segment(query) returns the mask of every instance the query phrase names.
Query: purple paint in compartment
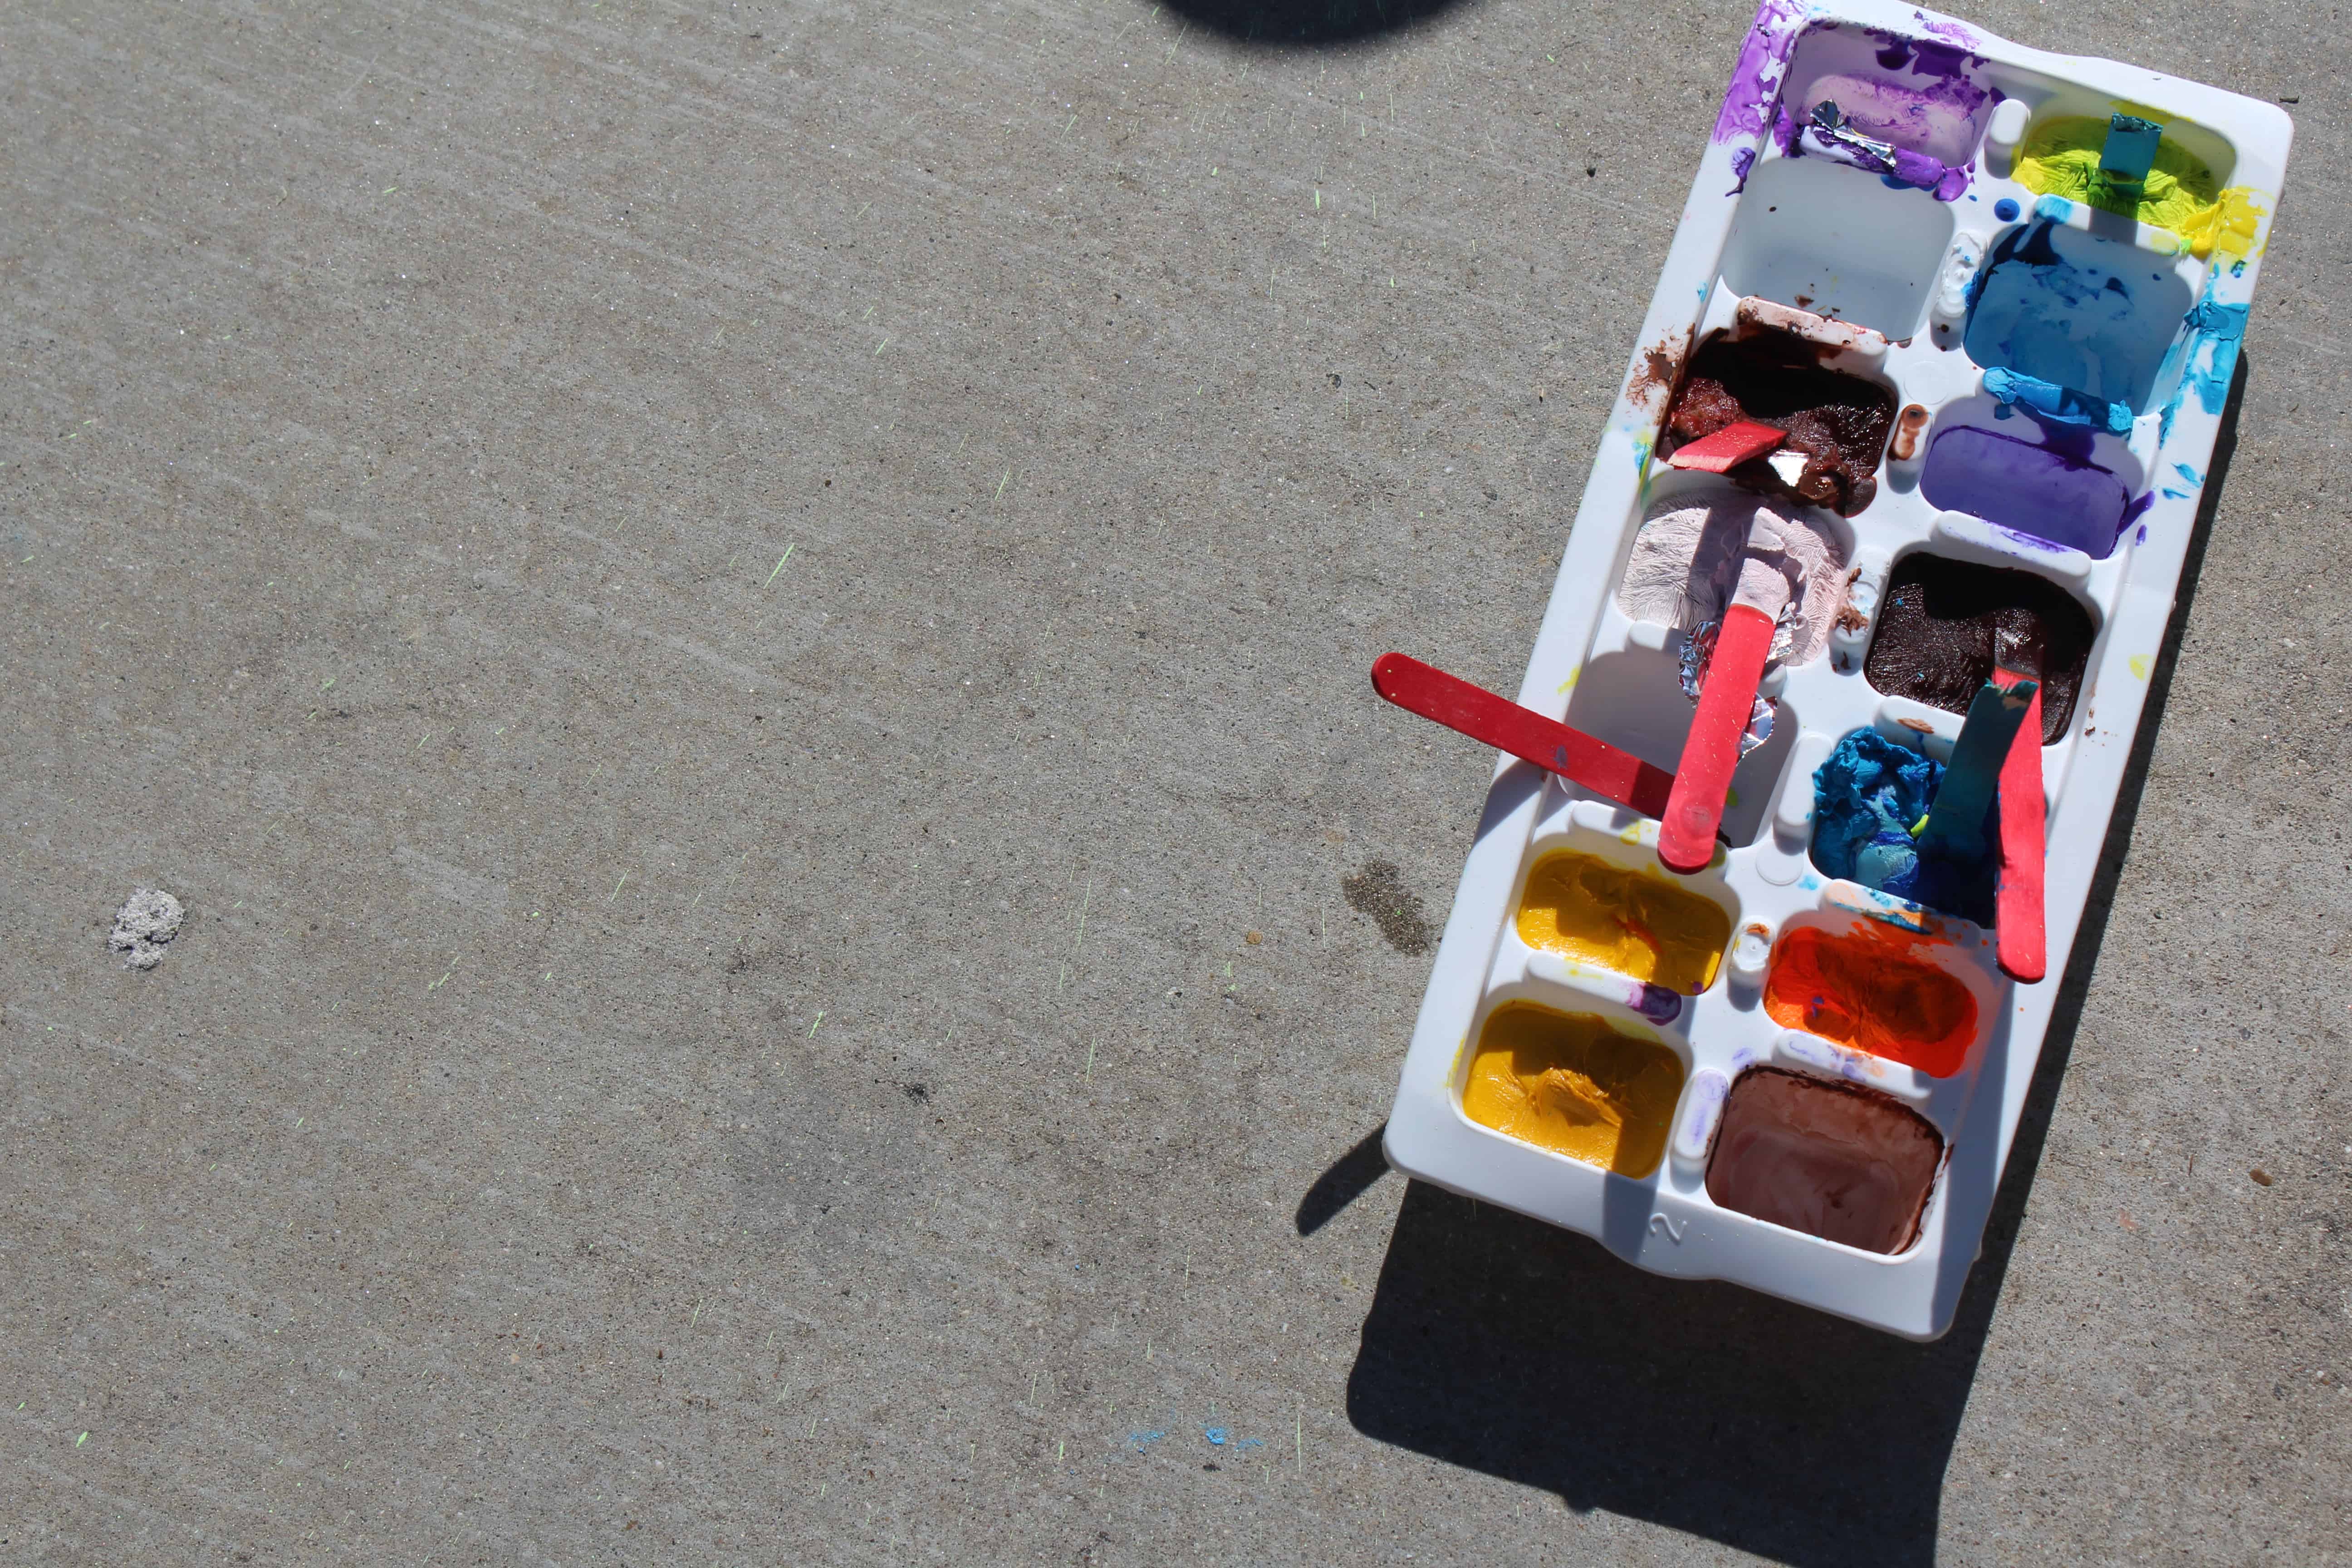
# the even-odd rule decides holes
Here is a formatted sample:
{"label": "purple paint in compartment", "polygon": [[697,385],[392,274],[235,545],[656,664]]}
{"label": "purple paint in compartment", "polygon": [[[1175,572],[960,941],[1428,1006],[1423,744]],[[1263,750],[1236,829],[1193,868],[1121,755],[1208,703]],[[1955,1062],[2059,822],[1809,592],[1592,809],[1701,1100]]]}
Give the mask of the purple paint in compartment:
{"label": "purple paint in compartment", "polygon": [[1968,513],[2011,531],[2103,560],[2113,552],[2126,523],[2129,492],[2125,480],[2076,448],[2078,443],[2036,444],[1972,426],[1960,426],[1938,432],[1931,442],[1921,477],[1921,493],[1937,508]]}
{"label": "purple paint in compartment", "polygon": [[1821,102],[1834,102],[1853,131],[1895,148],[1895,177],[1951,201],[1964,194],[1985,121],[2000,95],[1990,84],[1982,58],[1956,46],[1834,24],[1818,24],[1802,33],[1787,70],[1787,86],[1772,125],[1775,145],[1786,154],[1803,155],[1802,129]]}

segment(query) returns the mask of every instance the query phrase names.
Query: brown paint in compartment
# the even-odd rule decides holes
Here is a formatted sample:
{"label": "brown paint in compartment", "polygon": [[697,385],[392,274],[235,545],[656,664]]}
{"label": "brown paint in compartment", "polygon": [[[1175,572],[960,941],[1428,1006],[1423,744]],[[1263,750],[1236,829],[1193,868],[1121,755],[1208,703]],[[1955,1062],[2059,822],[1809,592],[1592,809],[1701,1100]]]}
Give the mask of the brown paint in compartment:
{"label": "brown paint in compartment", "polygon": [[2030,637],[2040,656],[2032,672],[2041,681],[2043,744],[2063,740],[2073,715],[2097,632],[2090,615],[2070,593],[2049,580],[2021,570],[1990,566],[1919,552],[1899,561],[1880,604],[1874,637],[1864,662],[1864,676],[1873,689],[1963,715],[1984,682],[1993,677],[1995,628],[2003,626]]}
{"label": "brown paint in compartment", "polygon": [[1884,386],[1857,375],[1825,367],[1823,349],[1784,331],[1761,330],[1737,336],[1717,333],[1694,353],[1660,437],[1660,456],[1741,421],[1761,423],[1785,431],[1784,449],[1802,454],[1805,465],[1793,483],[1784,482],[1764,457],[1730,469],[1729,478],[1748,488],[1790,496],[1848,516],[1863,510],[1876,494],[1875,470],[1885,449],[1895,412],[1894,396]]}
{"label": "brown paint in compartment", "polygon": [[1771,1068],[1745,1072],[1732,1086],[1705,1178],[1709,1197],[1724,1208],[1828,1240],[1884,1255],[1898,1254],[1915,1241],[1944,1151],[1944,1138],[1926,1119],[1880,1092]]}

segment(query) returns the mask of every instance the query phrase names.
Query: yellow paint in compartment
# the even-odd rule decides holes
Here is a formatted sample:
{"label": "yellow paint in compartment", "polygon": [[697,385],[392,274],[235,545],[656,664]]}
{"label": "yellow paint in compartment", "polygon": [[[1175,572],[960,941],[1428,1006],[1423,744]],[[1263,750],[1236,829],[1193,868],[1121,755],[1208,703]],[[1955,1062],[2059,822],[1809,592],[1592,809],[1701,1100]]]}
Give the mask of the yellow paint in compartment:
{"label": "yellow paint in compartment", "polygon": [[1712,984],[1731,935],[1731,916],[1710,899],[1682,889],[1659,876],[1620,868],[1594,855],[1565,850],[1546,857],[1531,869],[1517,919],[1517,932],[1528,946],[1601,966],[1685,994],[1698,994]]}
{"label": "yellow paint in compartment", "polygon": [[1513,1002],[1496,1008],[1484,1026],[1464,1089],[1463,1110],[1472,1121],[1524,1142],[1633,1178],[1649,1176],[1661,1161],[1685,1072],[1677,1054],[1660,1043],[1621,1033],[1595,1014],[1567,1015],[1531,1003]]}
{"label": "yellow paint in compartment", "polygon": [[2234,257],[2250,254],[2263,209],[2253,190],[2241,186],[2220,188],[2210,170],[2196,156],[2168,136],[2159,142],[2155,162],[2144,184],[2137,187],[2115,184],[2099,168],[2110,123],[2103,117],[2072,116],[2050,120],[2035,127],[2017,156],[2014,178],[2034,192],[2091,205],[2180,236],[2189,252],[2203,259],[2217,250]]}

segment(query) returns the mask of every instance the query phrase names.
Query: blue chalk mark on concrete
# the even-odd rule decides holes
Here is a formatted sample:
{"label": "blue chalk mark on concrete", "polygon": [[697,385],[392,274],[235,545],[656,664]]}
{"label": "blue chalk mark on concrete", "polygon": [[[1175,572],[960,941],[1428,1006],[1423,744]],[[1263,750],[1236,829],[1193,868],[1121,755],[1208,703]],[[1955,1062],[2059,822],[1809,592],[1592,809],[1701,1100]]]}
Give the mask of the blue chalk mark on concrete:
{"label": "blue chalk mark on concrete", "polygon": [[1205,1426],[1203,1430],[1203,1437],[1213,1446],[1224,1447],[1228,1446],[1237,1448],[1264,1446],[1263,1440],[1252,1438],[1233,1438],[1228,1428],[1220,1426]]}
{"label": "blue chalk mark on concrete", "polygon": [[1135,1449],[1139,1452],[1148,1447],[1150,1444],[1164,1438],[1167,1435],[1166,1430],[1154,1430],[1148,1432],[1134,1432],[1129,1435],[1129,1441]]}

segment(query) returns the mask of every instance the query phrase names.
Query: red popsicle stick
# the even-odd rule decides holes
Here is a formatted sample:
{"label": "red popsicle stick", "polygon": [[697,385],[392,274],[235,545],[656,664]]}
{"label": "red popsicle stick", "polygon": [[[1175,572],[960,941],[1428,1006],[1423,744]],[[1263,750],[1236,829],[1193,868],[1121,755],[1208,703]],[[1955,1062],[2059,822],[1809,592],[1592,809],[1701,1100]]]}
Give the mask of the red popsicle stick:
{"label": "red popsicle stick", "polygon": [[1674,779],[1672,794],[1662,819],[1657,855],[1668,868],[1685,875],[1698,872],[1711,861],[1732,775],[1740,758],[1740,737],[1748,726],[1775,628],[1774,618],[1751,605],[1734,602],[1725,612],[1696,710]]}
{"label": "red popsicle stick", "polygon": [[[2000,854],[1996,889],[1996,955],[2000,969],[2021,983],[2039,982],[2046,973],[2044,781],[2042,769],[2042,696],[2037,692],[2003,762],[1998,790]],[[2025,677],[2016,671],[1995,669],[1992,679],[2004,689]]]}
{"label": "red popsicle stick", "polygon": [[1675,776],[1626,752],[1400,653],[1388,652],[1376,660],[1371,672],[1376,692],[1394,704],[1554,773],[1587,789],[1654,818],[1664,812]]}
{"label": "red popsicle stick", "polygon": [[1719,474],[1779,447],[1785,438],[1784,431],[1758,422],[1742,420],[1678,447],[1666,458],[1670,466]]}

